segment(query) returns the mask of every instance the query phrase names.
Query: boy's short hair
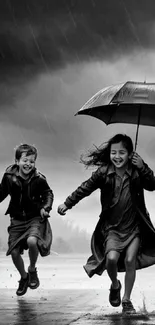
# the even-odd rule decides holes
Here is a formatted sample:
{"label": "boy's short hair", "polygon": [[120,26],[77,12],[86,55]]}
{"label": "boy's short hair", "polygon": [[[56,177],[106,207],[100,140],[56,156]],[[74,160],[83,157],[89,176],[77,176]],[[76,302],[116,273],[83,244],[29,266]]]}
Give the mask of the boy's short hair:
{"label": "boy's short hair", "polygon": [[22,144],[18,146],[15,150],[15,160],[17,160],[18,161],[21,157],[23,153],[26,153],[26,156],[33,155],[35,155],[35,160],[37,157],[37,149],[32,145],[26,144]]}

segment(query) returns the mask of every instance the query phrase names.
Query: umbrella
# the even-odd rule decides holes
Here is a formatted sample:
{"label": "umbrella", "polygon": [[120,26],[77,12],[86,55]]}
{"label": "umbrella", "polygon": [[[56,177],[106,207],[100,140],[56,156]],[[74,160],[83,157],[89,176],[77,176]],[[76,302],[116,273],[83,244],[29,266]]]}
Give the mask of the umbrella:
{"label": "umbrella", "polygon": [[136,138],[135,143],[135,149],[136,149],[138,137],[139,125],[155,126],[155,83],[138,82],[128,81],[128,82],[103,88],[87,101],[83,106],[75,115],[89,115],[97,118],[103,121],[107,124],[118,123],[122,123],[137,124]]}

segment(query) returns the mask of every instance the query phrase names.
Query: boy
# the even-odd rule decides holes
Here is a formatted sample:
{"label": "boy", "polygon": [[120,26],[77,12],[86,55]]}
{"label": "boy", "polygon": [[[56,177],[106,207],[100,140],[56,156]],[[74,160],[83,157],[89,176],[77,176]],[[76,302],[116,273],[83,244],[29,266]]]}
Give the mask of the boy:
{"label": "boy", "polygon": [[[37,274],[36,264],[39,252],[41,256],[45,256],[49,255],[52,241],[52,231],[48,220],[50,209],[51,211],[53,200],[53,193],[48,184],[44,175],[43,175],[36,170],[35,165],[37,154],[37,150],[34,146],[26,144],[22,144],[15,150],[15,163],[7,168],[3,176],[0,186],[0,202],[2,202],[9,194],[11,198],[8,209],[5,214],[10,214],[10,225],[8,228],[9,237],[8,242],[8,250],[6,256],[11,254],[13,262],[21,277],[16,294],[20,296],[24,295],[29,287],[32,289],[36,289],[39,285],[39,280]],[[24,263],[21,255],[25,249],[28,249],[30,264],[26,273]]]}

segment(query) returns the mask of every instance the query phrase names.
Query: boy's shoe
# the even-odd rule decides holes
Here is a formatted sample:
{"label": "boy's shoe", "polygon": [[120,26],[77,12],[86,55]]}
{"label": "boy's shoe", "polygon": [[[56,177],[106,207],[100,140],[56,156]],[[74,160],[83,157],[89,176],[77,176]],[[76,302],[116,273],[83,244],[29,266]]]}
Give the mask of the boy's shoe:
{"label": "boy's shoe", "polygon": [[27,291],[29,284],[29,276],[28,273],[26,278],[22,278],[21,276],[21,279],[19,281],[19,285],[17,290],[16,293],[19,297],[20,296],[24,295]]}
{"label": "boy's shoe", "polygon": [[114,307],[116,307],[120,306],[121,302],[121,298],[120,294],[121,288],[121,284],[119,280],[118,279],[119,287],[117,289],[113,289],[112,284],[110,288],[109,300],[110,304]]}
{"label": "boy's shoe", "polygon": [[135,314],[136,312],[135,308],[133,306],[132,302],[129,300],[126,300],[122,301],[122,313],[129,314]]}
{"label": "boy's shoe", "polygon": [[29,287],[32,289],[37,289],[35,288],[39,287],[40,284],[39,279],[37,274],[37,270],[36,267],[34,271],[32,271],[28,270],[29,274]]}

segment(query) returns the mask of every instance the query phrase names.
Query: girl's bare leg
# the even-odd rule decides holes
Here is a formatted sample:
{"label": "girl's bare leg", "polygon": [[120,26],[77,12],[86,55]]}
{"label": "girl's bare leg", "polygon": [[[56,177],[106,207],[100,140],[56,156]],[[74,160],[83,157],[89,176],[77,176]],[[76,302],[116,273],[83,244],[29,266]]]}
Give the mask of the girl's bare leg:
{"label": "girl's bare leg", "polygon": [[119,285],[117,278],[117,263],[120,256],[120,253],[119,253],[115,251],[111,251],[107,254],[106,261],[106,266],[107,272],[112,282],[112,285],[113,289],[117,289]]}
{"label": "girl's bare leg", "polygon": [[137,253],[139,248],[140,240],[137,236],[136,238],[134,238],[130,245],[127,249],[126,253],[125,262],[126,271],[125,278],[125,290],[124,295],[121,301],[130,300],[130,296],[132,291],[136,276],[136,272],[135,265]]}

